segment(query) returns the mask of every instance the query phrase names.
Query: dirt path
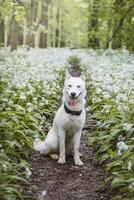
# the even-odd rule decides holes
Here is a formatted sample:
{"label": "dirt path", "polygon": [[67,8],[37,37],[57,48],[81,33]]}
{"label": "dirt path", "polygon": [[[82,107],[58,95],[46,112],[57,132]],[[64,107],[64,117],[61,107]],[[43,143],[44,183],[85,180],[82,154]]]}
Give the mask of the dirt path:
{"label": "dirt path", "polygon": [[[35,185],[36,186],[29,194],[29,196],[31,192],[32,196],[32,199],[49,200],[107,200],[109,199],[105,193],[101,193],[97,192],[97,190],[102,179],[101,173],[101,169],[93,164],[93,163],[90,158],[92,158],[93,154],[94,154],[93,149],[93,148],[86,144],[87,139],[89,131],[83,131],[83,135],[81,143],[82,162],[83,161],[84,162],[84,166],[80,167],[74,166],[74,162],[72,158],[67,158],[66,162],[64,165],[60,165],[56,162],[58,161],[53,160],[49,157],[45,157],[42,155],[36,153],[32,156],[30,160],[30,164],[31,164],[33,169],[33,173],[31,179],[31,183]],[[38,198],[42,191],[45,193],[43,198]]]}
{"label": "dirt path", "polygon": [[[94,125],[93,121],[90,120],[90,117],[87,113],[87,119],[85,127],[89,129],[84,131],[83,131],[80,149],[82,156],[82,160],[84,163],[84,165],[80,167],[74,165],[73,158],[67,158],[65,164],[63,165],[58,164],[57,161],[49,157],[46,157],[42,155],[35,153],[33,155],[29,161],[33,169],[33,173],[31,179],[31,184],[37,186],[31,191],[29,191],[29,195],[32,199],[39,200],[110,200],[105,192],[101,193],[97,192],[98,187],[99,188],[102,178],[101,171],[100,167],[94,165],[91,159],[94,154],[93,147],[89,146],[86,142],[93,129]],[[78,72],[72,68],[72,73],[76,72],[74,76],[78,75]],[[44,190],[44,197],[39,196]]]}

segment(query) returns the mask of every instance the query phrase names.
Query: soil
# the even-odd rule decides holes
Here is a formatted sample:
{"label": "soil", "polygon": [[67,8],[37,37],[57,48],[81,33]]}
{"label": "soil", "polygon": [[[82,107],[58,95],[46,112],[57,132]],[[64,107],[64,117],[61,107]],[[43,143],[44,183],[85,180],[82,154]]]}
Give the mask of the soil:
{"label": "soil", "polygon": [[[100,186],[102,179],[102,171],[100,167],[95,165],[92,159],[95,153],[93,148],[87,144],[87,137],[91,134],[92,124],[89,123],[87,127],[89,127],[89,130],[83,131],[83,135],[82,138],[80,151],[82,155],[81,159],[84,163],[84,165],[80,167],[74,165],[73,158],[67,158],[65,164],[61,165],[57,163],[57,161],[49,157],[46,157],[37,153],[34,153],[29,162],[33,169],[32,177],[30,179],[31,184],[35,186],[27,193],[27,199],[43,200],[109,200],[108,196],[105,191],[101,192],[98,189]],[[41,195],[42,191],[44,191],[44,195],[42,198]]]}

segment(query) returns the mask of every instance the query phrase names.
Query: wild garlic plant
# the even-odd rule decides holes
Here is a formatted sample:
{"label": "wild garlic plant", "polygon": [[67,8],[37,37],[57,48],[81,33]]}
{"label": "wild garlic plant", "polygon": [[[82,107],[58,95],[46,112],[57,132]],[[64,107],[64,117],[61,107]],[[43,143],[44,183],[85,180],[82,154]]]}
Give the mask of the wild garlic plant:
{"label": "wild garlic plant", "polygon": [[[96,160],[105,167],[105,185],[111,193],[112,199],[132,199],[134,195],[134,147],[133,143],[134,139],[133,135],[134,129],[134,55],[124,50],[122,52],[110,50],[105,50],[79,49],[75,50],[65,49],[53,49],[31,49],[28,51],[25,49],[20,49],[16,52],[10,52],[3,50],[0,51],[0,121],[0,178],[0,198],[5,199],[23,199],[22,194],[23,189],[22,185],[26,185],[32,174],[32,170],[26,160],[32,152],[32,146],[33,140],[37,137],[44,137],[51,125],[54,115],[61,100],[61,96],[65,72],[69,65],[67,61],[70,56],[74,57],[76,56],[80,59],[82,64],[86,69],[86,75],[88,94],[88,103],[87,108],[91,113],[93,118],[96,122],[96,127],[93,136],[89,138],[89,142],[94,144],[97,149]],[[25,182],[25,184],[18,185],[19,182]]]}
{"label": "wild garlic plant", "polygon": [[134,130],[134,66],[134,55],[127,52],[120,52],[114,51],[109,52],[107,51],[97,56],[96,53],[96,59],[89,61],[90,72],[89,73],[90,77],[89,94],[90,104],[92,112],[92,116],[96,121],[96,129],[93,136],[89,138],[89,142],[98,146],[97,152],[98,155],[97,159],[100,164],[104,164],[105,168],[105,181],[106,187],[107,185],[111,192],[112,199],[131,199],[134,195],[134,186],[133,188],[134,180],[134,142],[133,144],[134,136],[133,138]]}
{"label": "wild garlic plant", "polygon": [[[22,193],[25,186],[28,187],[28,181],[25,180],[31,178],[32,172],[29,165],[26,161],[32,152],[33,140],[37,137],[41,137],[44,139],[53,119],[54,114],[60,101],[61,86],[63,81],[63,70],[59,70],[58,68],[50,67],[52,63],[49,63],[49,68],[45,63],[40,66],[38,65],[35,71],[35,62],[33,62],[26,56],[17,52],[11,54],[7,57],[5,53],[0,60],[0,96],[1,94],[0,103],[0,148],[0,199],[23,199]],[[44,65],[44,72],[42,72],[42,69]],[[19,182],[23,182],[19,186]],[[52,76],[51,78],[48,76]]]}

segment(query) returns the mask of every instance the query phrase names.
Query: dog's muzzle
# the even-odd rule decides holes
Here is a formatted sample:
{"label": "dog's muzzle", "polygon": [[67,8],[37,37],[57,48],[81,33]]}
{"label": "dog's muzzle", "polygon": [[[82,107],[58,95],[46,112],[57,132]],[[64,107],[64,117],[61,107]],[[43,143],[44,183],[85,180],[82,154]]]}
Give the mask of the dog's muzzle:
{"label": "dog's muzzle", "polygon": [[76,93],[74,92],[71,93],[71,97],[68,93],[67,91],[68,98],[69,97],[71,99],[79,99],[77,98],[81,95],[81,91],[76,97]]}
{"label": "dog's muzzle", "polygon": [[75,95],[77,94],[73,92],[72,91],[71,96],[70,96],[67,91],[68,97],[69,95],[69,103],[71,106],[75,106],[77,104],[77,100],[78,98],[81,94],[81,91],[78,96]]}

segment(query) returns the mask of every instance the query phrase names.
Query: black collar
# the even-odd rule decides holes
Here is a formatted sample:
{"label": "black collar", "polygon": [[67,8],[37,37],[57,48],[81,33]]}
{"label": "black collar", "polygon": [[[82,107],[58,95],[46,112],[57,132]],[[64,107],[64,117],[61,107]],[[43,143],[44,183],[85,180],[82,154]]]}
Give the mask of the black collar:
{"label": "black collar", "polygon": [[82,110],[78,111],[72,111],[67,107],[65,103],[64,104],[64,108],[66,112],[67,113],[75,116],[79,116],[82,112]]}

